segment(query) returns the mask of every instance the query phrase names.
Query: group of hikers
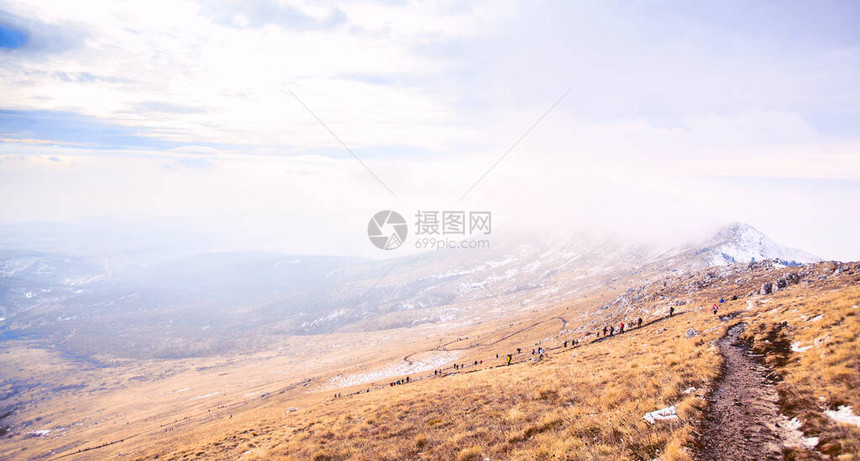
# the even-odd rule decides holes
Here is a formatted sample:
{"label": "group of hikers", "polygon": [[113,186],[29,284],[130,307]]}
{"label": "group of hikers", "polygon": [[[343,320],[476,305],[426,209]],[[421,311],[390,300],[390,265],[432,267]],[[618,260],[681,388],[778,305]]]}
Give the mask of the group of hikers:
{"label": "group of hikers", "polygon": [[[614,325],[609,325],[602,328],[603,337],[610,336],[614,336],[616,332]],[[619,326],[618,330],[617,330],[619,334],[623,334],[625,331],[625,323],[622,321]],[[643,320],[640,316],[635,323],[637,329],[642,327]],[[601,332],[599,329],[596,334],[599,339],[601,336]],[[670,317],[674,310],[670,307]]]}
{"label": "group of hikers", "polygon": [[[619,325],[617,331],[614,325],[610,325],[604,326],[602,330],[598,330],[596,333],[597,338],[601,338],[601,331],[604,338],[613,336],[616,334],[623,334],[628,326],[632,327],[632,325],[627,325],[622,321]],[[512,365],[514,359],[514,355],[521,355],[523,351],[521,347],[516,347],[516,353],[503,354],[503,358],[506,366]],[[541,360],[547,351],[538,343],[538,347],[531,350],[531,355],[536,357],[532,360]],[[569,346],[576,347],[580,345],[580,339],[569,339],[562,342],[562,348],[566,348]],[[404,379],[399,379],[388,384],[392,387],[411,382],[408,376]],[[463,363],[454,363],[452,369],[458,371],[464,369],[467,365]],[[634,323],[637,329],[642,328],[643,324],[643,317],[638,317]],[[434,369],[434,377],[447,375],[443,369]],[[468,366],[476,366],[483,364],[483,360],[476,360]],[[668,312],[668,317],[672,317],[675,312],[675,308],[670,306]],[[715,315],[718,313],[718,304],[714,302],[712,310]],[[496,359],[501,359],[500,354],[496,353]],[[335,398],[341,397],[341,393],[336,393]],[[719,303],[725,303],[724,299],[720,298]],[[370,393],[370,388],[365,391]]]}
{"label": "group of hikers", "polygon": [[390,386],[393,387],[397,385],[399,385],[406,384],[410,382],[410,377],[408,376],[404,379],[399,379],[396,381],[394,381],[390,382]]}
{"label": "group of hikers", "polygon": [[[453,364],[453,370],[458,370],[466,367],[466,364],[456,364],[458,363]],[[442,369],[434,369],[434,376],[437,375],[441,375],[444,373]],[[473,364],[473,366],[475,366],[483,364],[483,360],[475,360]],[[498,353],[496,357],[498,358]]]}

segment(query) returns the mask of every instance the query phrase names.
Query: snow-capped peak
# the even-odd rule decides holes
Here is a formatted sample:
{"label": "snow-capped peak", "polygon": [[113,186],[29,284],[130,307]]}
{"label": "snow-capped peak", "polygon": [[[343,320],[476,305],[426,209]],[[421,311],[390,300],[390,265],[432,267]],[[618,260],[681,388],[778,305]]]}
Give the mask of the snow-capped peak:
{"label": "snow-capped peak", "polygon": [[761,232],[746,223],[733,223],[717,233],[712,240],[702,251],[710,254],[709,265],[725,265],[735,263],[744,263],[769,259],[779,260],[788,265],[802,264],[821,261],[821,258],[803,251],[783,246],[773,241]]}

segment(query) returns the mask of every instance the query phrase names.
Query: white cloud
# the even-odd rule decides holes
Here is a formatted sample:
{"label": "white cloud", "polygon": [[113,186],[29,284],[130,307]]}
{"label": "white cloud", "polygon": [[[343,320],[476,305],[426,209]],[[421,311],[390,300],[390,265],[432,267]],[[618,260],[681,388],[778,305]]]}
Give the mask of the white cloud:
{"label": "white cloud", "polygon": [[[774,12],[749,12],[732,24],[720,24],[712,6],[680,7],[668,11],[639,5],[483,2],[348,2],[344,4],[297,2],[196,2],[184,0],[131,2],[53,1],[11,4],[3,8],[38,35],[40,48],[5,51],[0,69],[0,109],[63,111],[92,116],[168,142],[162,150],[134,145],[97,149],[75,140],[60,145],[29,132],[0,133],[0,209],[6,221],[104,214],[228,216],[277,213],[314,225],[289,231],[298,234],[292,241],[341,242],[338,232],[318,238],[319,229],[364,222],[373,210],[398,204],[288,92],[293,91],[411,207],[461,206],[456,201],[571,84],[574,90],[469,196],[463,206],[494,209],[510,223],[563,211],[565,227],[592,221],[633,230],[705,226],[709,221],[754,219],[779,228],[800,202],[817,208],[810,216],[859,216],[856,200],[845,199],[843,186],[773,185],[766,204],[753,206],[746,194],[756,188],[746,183],[724,191],[723,178],[810,178],[833,181],[860,181],[860,136],[832,133],[820,118],[860,121],[860,40],[855,32],[843,32],[838,12],[818,11],[802,27],[789,31]],[[826,229],[813,230],[812,246],[830,241]],[[336,249],[350,252],[354,243],[349,236]],[[841,246],[860,254],[847,240]]]}

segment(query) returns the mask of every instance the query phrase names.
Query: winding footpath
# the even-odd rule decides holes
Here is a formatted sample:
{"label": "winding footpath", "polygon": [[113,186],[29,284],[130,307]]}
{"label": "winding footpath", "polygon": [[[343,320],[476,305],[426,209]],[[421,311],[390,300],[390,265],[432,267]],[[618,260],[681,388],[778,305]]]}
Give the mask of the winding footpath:
{"label": "winding footpath", "polygon": [[730,328],[726,335],[716,343],[724,359],[723,374],[709,399],[709,404],[699,437],[699,445],[696,458],[700,460],[783,460],[782,443],[779,436],[777,394],[773,386],[764,378],[768,370],[749,355],[749,347],[738,338],[747,326],[742,322]]}

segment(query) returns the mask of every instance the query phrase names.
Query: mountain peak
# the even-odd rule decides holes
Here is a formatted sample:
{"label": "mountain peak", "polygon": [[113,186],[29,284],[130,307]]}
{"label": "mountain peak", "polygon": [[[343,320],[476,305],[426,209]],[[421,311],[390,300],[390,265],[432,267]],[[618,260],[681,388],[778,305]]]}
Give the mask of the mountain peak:
{"label": "mountain peak", "polygon": [[711,255],[709,265],[725,265],[735,263],[744,263],[769,259],[778,260],[787,265],[794,265],[822,261],[819,257],[800,250],[780,245],[752,226],[742,222],[734,222],[724,227],[714,235],[710,241],[701,251]]}

